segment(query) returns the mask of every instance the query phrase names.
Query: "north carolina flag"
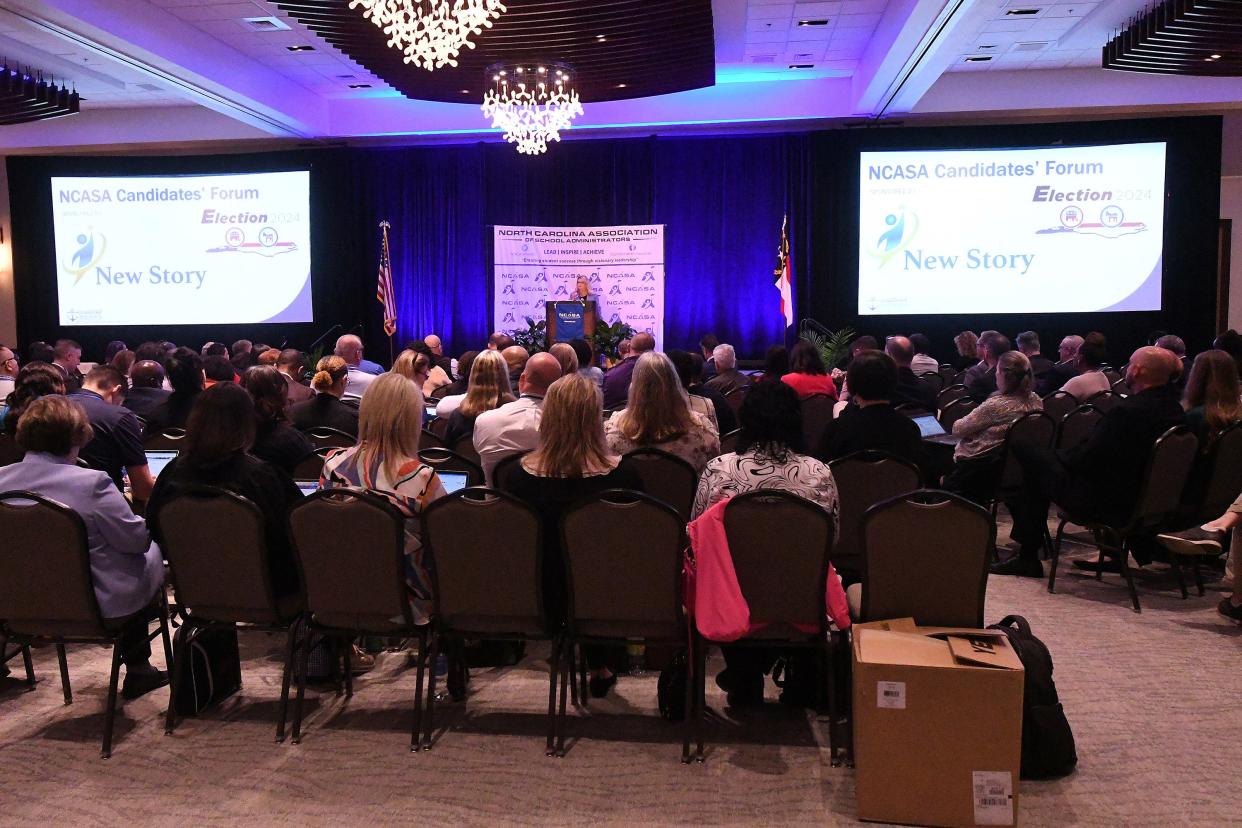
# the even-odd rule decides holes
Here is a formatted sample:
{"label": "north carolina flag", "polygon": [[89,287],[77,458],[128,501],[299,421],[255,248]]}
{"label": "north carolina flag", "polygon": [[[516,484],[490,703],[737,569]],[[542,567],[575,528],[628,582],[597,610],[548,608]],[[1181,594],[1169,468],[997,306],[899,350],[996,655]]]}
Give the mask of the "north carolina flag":
{"label": "north carolina flag", "polygon": [[786,321],[786,328],[794,325],[794,318],[792,288],[792,267],[787,229],[787,214],[782,225],[781,238],[778,250],[778,264],[773,274],[777,277],[774,285],[780,291],[780,310]]}
{"label": "north carolina flag", "polygon": [[382,245],[378,276],[377,300],[383,305],[384,313],[384,330],[387,336],[392,337],[397,332],[397,318],[393,286],[388,234],[389,223],[385,221],[381,223],[382,235]]}

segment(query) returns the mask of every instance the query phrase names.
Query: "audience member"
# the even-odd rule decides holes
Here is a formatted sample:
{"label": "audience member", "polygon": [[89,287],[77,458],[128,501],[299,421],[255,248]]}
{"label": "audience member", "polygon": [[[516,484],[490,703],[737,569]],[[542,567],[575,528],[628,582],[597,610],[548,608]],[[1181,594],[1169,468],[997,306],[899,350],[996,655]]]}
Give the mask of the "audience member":
{"label": "audience member", "polygon": [[209,388],[218,383],[225,382],[238,382],[240,378],[233,362],[222,356],[210,356],[203,359],[204,388]]}
{"label": "audience member", "polygon": [[1164,334],[1154,342],[1155,347],[1159,347],[1169,351],[1177,357],[1181,365],[1181,370],[1175,380],[1175,384],[1180,388],[1185,388],[1191,366],[1191,361],[1187,355],[1186,345],[1180,337],[1172,334]]}
{"label": "audience member", "polygon": [[82,449],[79,456],[89,467],[107,473],[118,489],[123,489],[123,473],[128,473],[134,501],[145,501],[149,497],[155,481],[149,470],[142,442],[142,431],[136,416],[121,404],[126,394],[127,380],[122,373],[110,365],[98,365],[88,373],[80,390],[69,395],[70,399],[82,406],[88,417],[94,436]]}
{"label": "audience member", "polygon": [[444,355],[442,340],[436,335],[432,334],[427,336],[423,340],[433,358],[434,364],[441,368],[447,378],[451,379],[453,375],[452,368],[452,361]]}
{"label": "audience member", "polygon": [[450,396],[464,395],[468,389],[469,379],[473,361],[480,352],[472,350],[464,352],[458,359],[456,368],[457,376],[446,389],[439,401],[441,403]]}
{"label": "audience member", "polygon": [[966,330],[959,333],[954,339],[957,356],[950,362],[957,371],[965,371],[980,362],[977,350],[978,336],[971,331]]}
{"label": "audience member", "polygon": [[156,433],[164,429],[185,427],[196,399],[204,390],[205,376],[203,370],[203,359],[192,349],[183,347],[177,349],[163,363],[172,391],[166,400],[153,408],[148,419],[147,433]]}
{"label": "audience member", "polygon": [[1030,363],[1032,374],[1036,382],[1042,379],[1053,367],[1053,362],[1041,354],[1041,345],[1038,333],[1028,330],[1018,334],[1015,341],[1018,351],[1027,357]]}
{"label": "audience member", "polygon": [[[868,335],[861,335],[852,340],[848,349],[848,353],[846,359],[846,367],[859,354],[865,351],[875,350],[879,350],[879,345],[875,337]],[[826,368],[833,368],[837,366],[826,366]]]}
{"label": "audience member", "polygon": [[549,352],[556,358],[561,367],[562,376],[577,372],[579,368],[578,356],[573,348],[569,343],[562,342],[560,343],[555,343],[549,348]]}
{"label": "audience member", "polygon": [[243,339],[233,343],[230,352],[230,361],[234,368],[234,373],[239,376],[256,363],[257,356],[252,341]]}
{"label": "audience member", "polygon": [[966,371],[966,376],[962,379],[972,399],[980,403],[997,390],[996,370],[1000,357],[1011,350],[1010,339],[997,331],[990,330],[982,332],[978,341],[978,351],[980,362]]}
{"label": "audience member", "polygon": [[521,375],[530,357],[528,351],[523,347],[516,345],[511,345],[500,352],[508,365],[511,387],[517,387]]}
{"label": "audience member", "polygon": [[1074,396],[1077,400],[1084,401],[1101,392],[1110,390],[1112,384],[1102,370],[1106,355],[1104,338],[1102,334],[1092,332],[1086,336],[1079,347],[1076,364],[1080,373],[1068,380],[1060,389]]}
{"label": "audience member", "polygon": [[65,387],[63,375],[55,366],[41,362],[29,362],[18,371],[15,381],[14,389],[8,396],[0,408],[0,431],[10,435],[16,434],[20,419],[25,410],[36,400],[46,395],[65,395]]}
{"label": "audience member", "polygon": [[118,369],[124,375],[128,377],[135,362],[135,352],[128,350],[122,350],[115,353],[106,363]]}
{"label": "audience member", "polygon": [[81,388],[83,377],[78,368],[81,361],[82,349],[78,343],[69,339],[60,339],[55,343],[53,364],[61,373],[65,382],[66,393],[71,393]]}
{"label": "audience member", "polygon": [[164,370],[160,363],[150,360],[145,360],[134,364],[130,378],[131,386],[122,404],[136,415],[146,421],[150,420],[155,409],[166,401],[171,393],[163,387],[165,376]]}
{"label": "audience member", "polygon": [[276,349],[272,348],[262,348],[256,345],[254,353],[257,355],[254,360],[255,365],[276,367],[279,361],[280,352]]}
{"label": "audience member", "polygon": [[488,337],[487,350],[494,350],[503,352],[504,349],[510,347],[516,343],[507,333],[495,332]]}
{"label": "audience member", "polygon": [[789,373],[789,356],[787,348],[782,345],[774,345],[766,352],[763,370],[755,382],[779,382],[784,375]]}
{"label": "audience member", "polygon": [[[666,355],[652,351],[643,354],[637,361],[630,386],[627,407],[613,414],[605,424],[605,436],[610,450],[622,456],[638,448],[655,448],[680,457],[701,473],[709,460],[720,454],[719,435],[715,424],[705,416],[690,410],[687,393],[683,388],[675,367]],[[718,379],[726,373],[728,361],[717,358]]]}
{"label": "audience member", "polygon": [[574,339],[568,343],[573,349],[578,360],[578,372],[592,381],[602,391],[605,373],[598,367],[593,345],[584,339]]}
{"label": "audience member", "polygon": [[961,438],[954,451],[954,467],[944,480],[944,487],[985,506],[999,485],[1004,462],[1003,444],[1011,426],[1020,417],[1043,408],[1042,400],[1033,392],[1033,372],[1028,358],[1019,351],[1009,351],[999,358],[996,371],[998,390],[965,416],[953,423],[953,434]]}
{"label": "audience member", "polygon": [[125,498],[104,472],[75,466],[80,450],[92,440],[92,430],[83,407],[59,395],[48,395],[29,404],[16,432],[16,445],[26,453],[20,462],[0,468],[0,491],[20,490],[34,493],[64,505],[83,517],[93,589],[106,626],[120,629],[120,655],[127,672],[121,693],[127,699],[134,699],[167,683],[167,673],[155,669],[149,662],[148,609],[163,587],[164,569],[161,551],[152,543],[143,519],[136,516]]}
{"label": "audience member", "polygon": [[437,364],[435,355],[425,343],[420,341],[416,341],[407,344],[407,350],[412,351],[422,357],[415,362],[415,373],[418,377],[417,381],[425,398],[430,398],[433,392],[439,388],[450,385],[452,381],[449,371],[442,368]]}
{"label": "audience member", "polygon": [[[146,512],[153,537],[163,543],[159,512],[165,503],[193,488],[207,486],[224,489],[252,501],[264,517],[264,533],[268,555],[267,562],[273,590],[278,597],[298,595],[299,580],[284,518],[289,508],[303,495],[285,471],[249,453],[255,436],[256,414],[251,397],[238,383],[221,383],[198,394],[186,424],[186,433],[179,453],[160,474]],[[186,351],[197,359],[198,353],[190,349],[177,349]]]}
{"label": "audience member", "polygon": [[15,385],[17,374],[20,368],[20,364],[15,352],[6,346],[0,345],[0,405],[4,404]]}
{"label": "audience member", "polygon": [[1200,526],[1180,532],[1159,534],[1158,539],[1164,545],[1174,551],[1193,556],[1220,552],[1225,544],[1227,533],[1233,532],[1225,568],[1224,581],[1232,593],[1219,601],[1217,609],[1220,614],[1235,621],[1242,621],[1242,531],[1237,530],[1238,524],[1242,522],[1242,496],[1238,496],[1223,515]]}
{"label": "audience member", "polygon": [[299,462],[314,450],[314,446],[305,435],[288,424],[287,382],[274,366],[257,365],[248,369],[242,378],[242,384],[253,400],[256,419],[255,436],[251,450],[252,454],[282,469],[291,475]]}
{"label": "audience member", "polygon": [[[223,343],[211,341],[205,344],[200,351],[200,355],[205,359],[210,356],[222,356],[226,358],[230,356],[228,346]],[[163,350],[158,343],[147,343],[157,350],[161,355]]]}
{"label": "audience member", "polygon": [[1238,367],[1240,376],[1242,376],[1242,334],[1230,329],[1217,336],[1213,343],[1213,348],[1224,351],[1232,357]]}
{"label": "audience member", "polygon": [[893,336],[886,341],[885,352],[897,365],[898,373],[897,387],[892,398],[894,404],[912,406],[924,412],[934,414],[937,410],[937,393],[935,388],[915,375],[911,367],[914,354],[914,350],[911,341],[903,336]]}
{"label": "audience member", "polygon": [[1077,359],[1079,349],[1084,341],[1083,337],[1076,335],[1069,335],[1062,339],[1058,347],[1058,360],[1037,383],[1036,392],[1043,398],[1058,390],[1068,381],[1079,374]]}
{"label": "audience member", "polygon": [[735,414],[722,395],[717,392],[698,383],[701,368],[699,355],[680,350],[670,350],[666,354],[675,367],[683,388],[688,394],[689,409],[705,416],[716,426],[719,434],[724,435],[737,429]]}
{"label": "audience member", "polygon": [[[430,395],[423,390],[430,384],[431,372],[438,369],[433,364],[431,354],[408,347],[401,352],[393,363],[391,372],[404,377],[414,383],[425,397]],[[425,345],[418,343],[424,350]]]}
{"label": "audience member", "polygon": [[717,368],[714,358],[715,348],[721,343],[714,333],[708,333],[701,338],[699,344],[703,362],[700,371],[699,382],[705,384],[716,374]]}
{"label": "audience member", "polygon": [[715,375],[703,384],[722,394],[728,394],[735,390],[745,388],[750,385],[750,378],[737,369],[737,357],[734,347],[729,344],[721,343],[714,348],[712,358],[715,369]]}
{"label": "audience member", "polygon": [[540,423],[544,398],[549,386],[560,377],[560,366],[549,353],[537,353],[528,360],[525,370],[519,379],[519,398],[496,409],[477,414],[472,440],[479,455],[488,485],[492,484],[492,472],[499,461],[511,455],[532,450],[538,446]]}
{"label": "audience member", "polygon": [[516,400],[511,391],[507,362],[498,352],[486,351],[477,356],[473,362],[469,388],[463,400],[448,417],[444,436],[445,444],[451,447],[464,438],[472,438],[477,418],[480,414],[497,409]]}
{"label": "audience member", "polygon": [[631,351],[622,361],[613,367],[605,374],[603,386],[603,408],[614,410],[624,405],[628,398],[629,386],[636,362],[643,354],[654,350],[655,344],[653,335],[644,332],[634,336],[631,342]]}
{"label": "audience member", "polygon": [[606,357],[604,369],[606,371],[631,355],[631,339],[627,338],[623,338],[618,342],[617,349],[618,358],[614,361]]}
{"label": "audience member", "polygon": [[311,382],[314,393],[311,398],[290,406],[290,419],[293,426],[300,430],[319,428],[331,428],[357,438],[358,432],[359,408],[342,403],[341,399],[347,382],[348,365],[338,356],[328,356],[320,359]]}
{"label": "audience member", "polygon": [[898,375],[897,365],[888,354],[878,351],[863,351],[851,361],[847,374],[847,385],[850,390],[850,402],[828,426],[815,453],[816,458],[826,463],[862,450],[881,450],[918,464],[922,456],[922,439],[920,429],[911,418],[896,411],[891,403],[897,391]]}
{"label": "audience member", "polygon": [[793,348],[790,355],[790,372],[781,377],[783,382],[795,390],[799,398],[803,399],[814,394],[825,394],[836,399],[837,390],[832,378],[828,374],[818,349],[813,344],[801,339]]}
{"label": "audience member", "polygon": [[432,607],[431,579],[421,538],[421,514],[433,501],[447,494],[433,468],[418,460],[424,402],[420,389],[399,374],[389,373],[377,378],[364,395],[360,406],[359,441],[355,446],[334,451],[325,460],[321,482],[324,488],[343,486],[364,488],[386,499],[400,511],[405,519],[405,576],[412,610],[417,623],[422,624],[429,620]]}
{"label": "audience member", "polygon": [[301,382],[304,369],[304,358],[302,352],[297,349],[290,348],[278,352],[278,357],[275,365],[285,380],[288,390],[288,402],[290,406],[310,399],[313,395],[313,391]]}
{"label": "audience member", "polygon": [[1010,504],[1013,521],[1011,536],[1019,545],[1018,556],[992,567],[995,574],[1043,577],[1039,554],[1046,528],[1049,500],[1075,514],[1107,521],[1125,521],[1133,510],[1155,440],[1169,428],[1186,423],[1176,390],[1168,384],[1176,369],[1176,358],[1162,349],[1149,346],[1135,350],[1127,369],[1126,381],[1133,392],[1105,414],[1090,438],[1075,448],[1057,451],[1020,445],[1013,448],[1024,469],[1024,491],[1018,502]]}
{"label": "audience member", "polygon": [[931,345],[930,339],[922,333],[913,333],[908,337],[914,352],[910,367],[915,374],[920,376],[925,373],[939,373],[939,364],[935,358],[930,355]]}
{"label": "audience member", "polygon": [[[520,460],[516,469],[506,479],[506,486],[511,494],[531,504],[540,514],[543,525],[543,599],[551,624],[556,625],[564,618],[567,608],[566,576],[562,560],[560,524],[562,516],[569,506],[583,497],[609,489],[643,490],[642,481],[636,474],[619,465],[621,458],[611,452],[605,443],[600,397],[595,385],[587,378],[572,373],[553,382],[547,390],[536,449]],[[607,667],[601,647],[585,647],[585,655],[591,670],[590,689],[592,697],[605,697],[617,678]],[[539,358],[548,355],[540,354],[531,358],[531,366]]]}
{"label": "audience member", "polygon": [[354,335],[349,334],[339,337],[336,343],[334,354],[344,360],[348,366],[348,377],[343,399],[356,401],[360,400],[370,383],[374,381],[376,375],[361,369],[360,364],[362,358],[364,347],[361,339]]}
{"label": "audience member", "polygon": [[1194,361],[1186,383],[1182,404],[1187,413],[1187,423],[1196,433],[1203,449],[1210,448],[1222,431],[1242,419],[1242,391],[1236,366],[1231,357],[1223,351],[1210,350],[1199,354]]}
{"label": "audience member", "polygon": [[114,340],[105,345],[103,364],[110,364],[117,353],[128,350],[126,342],[118,340]]}

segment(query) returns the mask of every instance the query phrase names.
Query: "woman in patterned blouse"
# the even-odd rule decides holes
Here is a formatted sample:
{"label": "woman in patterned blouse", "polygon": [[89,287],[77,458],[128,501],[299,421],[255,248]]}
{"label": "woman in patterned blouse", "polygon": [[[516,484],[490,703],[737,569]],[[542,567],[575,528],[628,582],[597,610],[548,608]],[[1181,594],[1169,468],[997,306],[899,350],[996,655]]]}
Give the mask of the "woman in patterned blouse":
{"label": "woman in patterned blouse", "polygon": [[653,351],[642,355],[635,366],[628,394],[627,407],[613,415],[605,424],[605,435],[609,448],[615,453],[623,455],[638,448],[656,448],[685,460],[700,474],[709,461],[720,453],[719,436],[715,425],[705,416],[689,409],[687,397],[673,363],[665,354]]}
{"label": "woman in patterned blouse", "polygon": [[359,441],[356,446],[331,452],[326,458],[320,482],[321,487],[347,486],[366,489],[389,500],[405,516],[406,579],[415,621],[425,624],[431,609],[431,584],[420,538],[420,514],[435,500],[447,494],[433,469],[417,460],[419,437],[422,426],[423,400],[421,392],[413,382],[399,374],[389,373],[379,376],[367,389],[360,404]]}

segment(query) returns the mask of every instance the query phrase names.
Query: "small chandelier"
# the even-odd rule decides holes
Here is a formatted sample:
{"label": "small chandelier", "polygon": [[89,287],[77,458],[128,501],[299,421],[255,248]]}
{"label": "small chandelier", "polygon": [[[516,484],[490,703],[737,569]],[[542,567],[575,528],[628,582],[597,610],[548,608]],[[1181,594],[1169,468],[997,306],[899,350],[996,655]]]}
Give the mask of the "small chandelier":
{"label": "small chandelier", "polygon": [[512,64],[498,63],[488,67],[487,74],[491,87],[485,95],[482,107],[483,114],[492,120],[493,127],[503,130],[506,141],[514,144],[520,153],[532,155],[543,154],[547,149],[548,141],[560,141],[560,131],[570,128],[574,119],[584,112],[573,83],[571,67],[560,63],[532,64]]}
{"label": "small chandelier", "polygon": [[446,65],[457,67],[457,57],[463,46],[474,49],[474,44],[469,38],[492,26],[493,20],[507,10],[501,0],[351,0],[349,9],[363,8],[363,14],[390,37],[388,46],[402,50],[405,62],[431,71]]}

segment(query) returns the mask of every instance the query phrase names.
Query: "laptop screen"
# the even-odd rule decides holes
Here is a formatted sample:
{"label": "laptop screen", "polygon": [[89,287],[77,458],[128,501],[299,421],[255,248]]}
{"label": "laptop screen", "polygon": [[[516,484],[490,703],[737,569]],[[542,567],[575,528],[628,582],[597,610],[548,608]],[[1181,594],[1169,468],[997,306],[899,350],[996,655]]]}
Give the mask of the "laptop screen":
{"label": "laptop screen", "polygon": [[296,480],[295,483],[304,496],[308,496],[319,490],[319,485],[317,480]]}
{"label": "laptop screen", "polygon": [[923,437],[927,437],[939,435],[946,433],[944,429],[935,416],[929,414],[912,418],[918,426]]}
{"label": "laptop screen", "polygon": [[178,451],[174,450],[148,450],[145,453],[149,470],[153,478],[158,477],[163,468],[178,455]]}
{"label": "laptop screen", "polygon": [[436,474],[439,478],[447,493],[451,494],[468,486],[468,474],[460,472],[443,471]]}

